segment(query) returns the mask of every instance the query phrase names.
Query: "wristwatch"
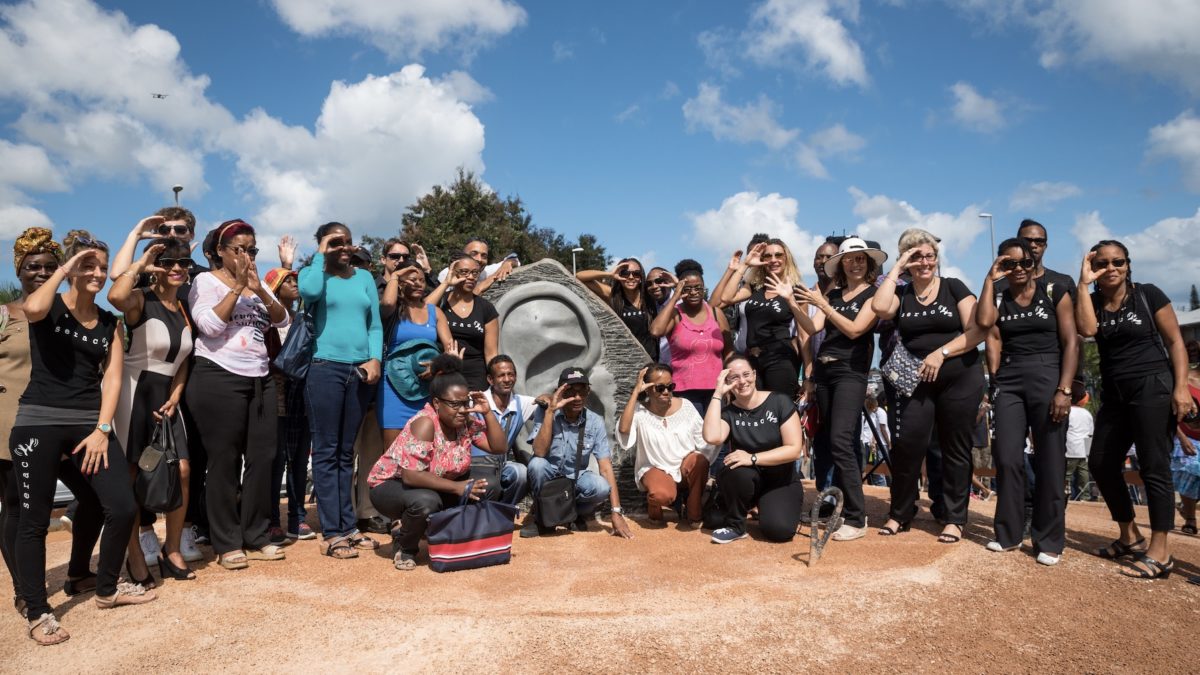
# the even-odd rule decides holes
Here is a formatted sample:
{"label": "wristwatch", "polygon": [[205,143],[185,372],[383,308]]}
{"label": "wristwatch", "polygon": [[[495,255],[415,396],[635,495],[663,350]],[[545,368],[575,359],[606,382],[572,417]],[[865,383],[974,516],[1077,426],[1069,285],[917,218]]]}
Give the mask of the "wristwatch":
{"label": "wristwatch", "polygon": [[757,463],[757,454],[752,454],[751,457],[751,465],[756,467]]}
{"label": "wristwatch", "polygon": [[611,513],[619,515],[623,515],[623,511],[622,507],[618,506],[613,506],[609,508],[611,508]]}
{"label": "wristwatch", "polygon": [[950,351],[948,348],[944,347],[939,350],[944,358],[948,358],[950,355]]}
{"label": "wristwatch", "polygon": [[1056,387],[1056,391],[1061,393],[1069,397],[1072,395],[1072,389],[1070,388]]}
{"label": "wristwatch", "polygon": [[107,434],[111,433],[112,429],[111,424],[105,423],[100,423],[96,425],[96,429],[101,431],[102,433]]}

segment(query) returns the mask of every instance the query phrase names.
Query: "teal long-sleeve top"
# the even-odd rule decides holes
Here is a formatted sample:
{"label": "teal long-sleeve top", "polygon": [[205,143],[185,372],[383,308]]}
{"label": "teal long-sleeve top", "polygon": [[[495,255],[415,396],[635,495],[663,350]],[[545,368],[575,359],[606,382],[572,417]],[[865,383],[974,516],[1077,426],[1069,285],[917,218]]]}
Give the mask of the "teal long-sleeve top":
{"label": "teal long-sleeve top", "polygon": [[311,265],[302,269],[298,275],[298,288],[305,305],[314,308],[314,320],[315,336],[313,357],[341,363],[360,363],[373,359],[382,360],[383,328],[380,316],[378,292],[371,274],[359,268],[351,278],[344,278],[328,273],[316,266]]}

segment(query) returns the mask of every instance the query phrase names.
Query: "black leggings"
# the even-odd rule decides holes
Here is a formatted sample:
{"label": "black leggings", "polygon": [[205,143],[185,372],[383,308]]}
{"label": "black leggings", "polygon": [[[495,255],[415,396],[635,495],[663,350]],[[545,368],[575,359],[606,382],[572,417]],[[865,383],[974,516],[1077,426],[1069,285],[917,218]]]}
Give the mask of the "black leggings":
{"label": "black leggings", "polygon": [[19,426],[14,428],[10,437],[20,510],[15,551],[21,594],[28,606],[28,616],[36,618],[50,611],[45,584],[46,552],[45,541],[52,509],[57,480],[61,478],[74,492],[79,503],[77,519],[73,525],[72,563],[67,572],[72,577],[85,576],[92,549],[99,535],[100,547],[96,593],[102,597],[116,594],[117,580],[138,512],[124,455],[114,435],[110,434],[107,452],[108,466],[87,477],[80,470],[85,453],[71,454],[77,444],[91,433],[95,427],[84,425],[67,426]]}
{"label": "black leggings", "polygon": [[926,457],[933,428],[936,422],[938,446],[942,454],[942,480],[944,509],[940,519],[949,524],[964,526],[966,522],[972,465],[972,434],[983,391],[982,372],[974,358],[969,366],[958,357],[946,360],[934,382],[922,382],[910,397],[899,396],[895,402],[897,409],[897,428],[892,456],[893,482],[891,488],[890,517],[900,523],[907,523],[915,517],[921,464]]}
{"label": "black leggings", "polygon": [[779,392],[791,398],[795,395],[798,385],[798,380],[800,357],[790,346],[785,344],[772,346],[759,352],[757,356],[751,355],[749,360],[757,375],[757,388],[761,390]]}
{"label": "black leggings", "polygon": [[1168,532],[1174,527],[1174,488],[1170,465],[1176,421],[1172,409],[1173,375],[1165,370],[1129,379],[1105,379],[1101,396],[1102,404],[1096,416],[1094,436],[1088,465],[1115,522],[1124,523],[1134,521],[1134,511],[1123,473],[1126,456],[1131,446],[1135,443],[1140,475],[1146,488],[1151,529],[1155,532]]}
{"label": "black leggings", "polygon": [[1058,354],[1011,357],[1003,356],[996,378],[997,392],[994,405],[996,433],[993,454],[997,475],[998,498],[994,524],[996,541],[1006,548],[1019,545],[1023,539],[1027,482],[1024,447],[1027,433],[1032,432],[1034,452],[1031,458],[1035,477],[1032,499],[1032,543],[1037,552],[1060,555],[1065,547],[1065,498],[1062,481],[1065,465],[1067,418],[1059,422],[1052,421],[1049,412],[1059,382],[1060,363]]}
{"label": "black leggings", "polygon": [[834,470],[832,483],[842,491],[844,499],[843,514],[846,524],[855,527],[863,527],[865,523],[865,500],[863,492],[861,468],[855,443],[861,432],[862,409],[865,401],[867,381],[866,373],[853,370],[848,363],[839,361],[828,364],[815,363],[814,374],[820,425],[814,444],[828,449]]}
{"label": "black leggings", "polygon": [[210,540],[215,553],[221,554],[246,548],[260,549],[267,545],[270,514],[272,465],[276,454],[277,403],[273,378],[240,376],[229,372],[207,359],[198,358],[187,382],[187,395],[191,412],[197,423],[195,434],[201,438],[208,460],[206,490]]}
{"label": "black leggings", "polygon": [[705,527],[712,529],[728,527],[742,533],[746,532],[746,514],[757,504],[759,511],[758,521],[764,537],[770,541],[787,542],[793,539],[800,521],[803,508],[803,487],[794,469],[794,463],[790,462],[785,465],[761,468],[748,466],[743,466],[722,471],[717,480],[719,507],[705,514]]}
{"label": "black leggings", "polygon": [[398,479],[390,479],[371,489],[369,494],[372,503],[381,514],[394,521],[399,521],[400,525],[392,531],[394,552],[404,552],[415,556],[418,551],[420,542],[427,530],[429,515],[460,505],[461,495],[445,493],[423,488],[414,488],[406,486]]}

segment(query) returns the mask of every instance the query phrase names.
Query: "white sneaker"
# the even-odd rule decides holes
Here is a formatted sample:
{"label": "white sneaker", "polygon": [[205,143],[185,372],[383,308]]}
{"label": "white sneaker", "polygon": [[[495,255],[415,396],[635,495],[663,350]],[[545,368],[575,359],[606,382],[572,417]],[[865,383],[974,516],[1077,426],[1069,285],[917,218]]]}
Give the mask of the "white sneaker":
{"label": "white sneaker", "polygon": [[196,546],[195,541],[195,530],[191,527],[184,527],[181,533],[180,550],[181,555],[185,562],[195,562],[203,560],[203,555]]}
{"label": "white sneaker", "polygon": [[865,537],[866,526],[860,528],[843,524],[838,530],[831,535],[831,538],[836,541],[850,541],[859,539]]}
{"label": "white sneaker", "polygon": [[139,542],[147,566],[150,567],[157,565],[158,559],[161,552],[161,546],[156,534],[153,529],[148,530],[141,530],[139,536]]}
{"label": "white sneaker", "polygon": [[986,544],[986,549],[993,552],[1003,552],[1015,550],[1020,548],[1020,544],[1015,546],[1007,548],[1003,547],[998,541],[989,541],[987,545]]}
{"label": "white sneaker", "polygon": [[1054,566],[1060,561],[1061,557],[1042,552],[1038,554],[1036,561],[1040,564],[1048,566]]}

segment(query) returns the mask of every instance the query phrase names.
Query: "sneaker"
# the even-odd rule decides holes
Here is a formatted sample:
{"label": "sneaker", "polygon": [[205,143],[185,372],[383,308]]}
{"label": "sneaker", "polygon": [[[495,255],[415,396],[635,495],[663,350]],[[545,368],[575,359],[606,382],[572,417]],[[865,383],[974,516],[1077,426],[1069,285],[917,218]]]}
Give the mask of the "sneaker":
{"label": "sneaker", "polygon": [[519,535],[522,538],[534,538],[545,534],[544,528],[537,523],[535,518],[530,514],[526,519],[526,521],[520,530]]}
{"label": "sneaker", "polygon": [[289,529],[286,535],[289,540],[311,540],[317,537],[316,533],[305,523],[300,523],[296,529]]}
{"label": "sneaker", "polygon": [[748,534],[744,532],[740,532],[728,527],[715,530],[711,537],[712,543],[719,544],[728,544],[740,539],[746,538]]}
{"label": "sneaker", "polygon": [[72,519],[65,512],[59,519],[61,525],[63,529],[69,532],[72,532],[73,523]]}
{"label": "sneaker", "polygon": [[180,550],[181,555],[186,562],[197,562],[203,560],[203,554],[196,548],[195,533],[195,527],[184,527],[181,533]]}
{"label": "sneaker", "polygon": [[161,551],[161,546],[156,534],[153,529],[145,529],[140,531],[139,538],[140,545],[147,567],[156,565]]}
{"label": "sneaker", "polygon": [[866,528],[865,522],[863,527],[856,527],[846,524],[842,524],[830,537],[836,541],[850,541],[859,539],[865,536]]}
{"label": "sneaker", "polygon": [[283,529],[278,526],[272,526],[268,532],[268,540],[271,545],[281,546],[288,542],[288,538]]}
{"label": "sneaker", "polygon": [[1060,560],[1062,555],[1056,556],[1043,552],[1038,554],[1036,561],[1040,564],[1048,566],[1055,566]]}
{"label": "sneaker", "polygon": [[194,525],[190,528],[194,531],[194,543],[197,545],[211,545],[207,529],[198,525]]}
{"label": "sneaker", "polygon": [[1020,544],[1006,548],[997,541],[989,541],[985,548],[988,550],[994,552],[1004,552],[1016,550],[1020,548]]}

